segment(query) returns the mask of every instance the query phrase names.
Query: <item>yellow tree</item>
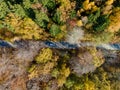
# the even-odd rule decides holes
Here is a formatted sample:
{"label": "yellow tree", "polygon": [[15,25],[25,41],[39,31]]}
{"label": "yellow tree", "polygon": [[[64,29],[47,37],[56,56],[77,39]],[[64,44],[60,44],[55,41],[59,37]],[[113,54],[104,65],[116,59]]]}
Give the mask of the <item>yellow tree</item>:
{"label": "yellow tree", "polygon": [[111,21],[109,26],[107,30],[110,32],[116,32],[120,30],[120,20],[119,22],[120,18],[120,8],[115,8],[113,11],[113,13],[110,17],[110,19]]}

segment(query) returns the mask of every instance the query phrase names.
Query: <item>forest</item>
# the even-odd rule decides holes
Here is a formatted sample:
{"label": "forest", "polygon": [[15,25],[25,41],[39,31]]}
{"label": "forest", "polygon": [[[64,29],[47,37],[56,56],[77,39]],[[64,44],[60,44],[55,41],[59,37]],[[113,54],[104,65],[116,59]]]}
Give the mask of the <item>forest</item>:
{"label": "forest", "polygon": [[[17,43],[18,47],[17,48],[11,47],[0,47],[0,90],[120,90],[120,46],[118,46],[119,50],[112,50],[100,48],[95,47],[104,44],[116,44],[114,43],[120,44],[120,0],[0,0],[0,39],[10,43]],[[94,45],[92,46],[87,46],[72,48],[76,45],[81,44],[86,42],[90,43],[91,41]],[[53,44],[47,44],[51,42]],[[56,46],[58,48],[52,48]]]}

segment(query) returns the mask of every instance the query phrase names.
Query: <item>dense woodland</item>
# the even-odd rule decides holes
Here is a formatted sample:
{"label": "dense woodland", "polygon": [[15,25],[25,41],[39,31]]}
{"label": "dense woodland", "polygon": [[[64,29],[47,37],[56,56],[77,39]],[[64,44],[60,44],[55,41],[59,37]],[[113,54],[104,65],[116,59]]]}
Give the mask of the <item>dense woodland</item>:
{"label": "dense woodland", "polygon": [[[120,43],[120,0],[0,0],[0,39],[13,43],[16,40],[28,40],[26,41],[32,40],[33,43],[30,45],[34,44],[34,41],[50,41],[57,42],[64,41],[73,44],[85,42],[93,42],[97,45],[103,43]],[[13,69],[11,69],[11,72],[7,69],[0,70],[0,90],[120,90],[120,51],[114,51],[100,50],[95,47],[87,47],[75,49],[67,50],[62,49],[41,48],[40,50],[35,48],[38,52],[34,56],[32,52],[36,52],[28,47],[28,49],[24,48],[17,51],[25,52],[25,57],[20,57],[24,62],[28,62],[27,59],[29,60],[29,54],[31,58],[27,66],[23,65],[22,67],[23,61],[17,61],[16,55],[17,50],[12,50],[7,49],[9,52],[3,51],[9,59],[15,65],[17,65],[16,68],[19,68],[24,71],[24,76],[21,74],[17,76],[14,76],[15,80],[12,81],[11,73]],[[0,58],[3,58],[4,56],[0,48]],[[1,62],[0,67],[4,67],[4,61],[0,60]],[[24,49],[27,50],[29,51],[24,51]],[[16,61],[12,60],[14,58]]]}

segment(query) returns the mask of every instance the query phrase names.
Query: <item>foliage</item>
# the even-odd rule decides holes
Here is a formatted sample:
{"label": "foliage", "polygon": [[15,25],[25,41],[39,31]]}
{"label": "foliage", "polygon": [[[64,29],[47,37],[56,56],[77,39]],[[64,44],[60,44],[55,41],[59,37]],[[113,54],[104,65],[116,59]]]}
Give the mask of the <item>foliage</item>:
{"label": "foliage", "polygon": [[53,24],[50,28],[50,33],[53,37],[54,36],[58,35],[61,31],[59,27],[57,25]]}
{"label": "foliage", "polygon": [[9,29],[10,31],[14,31],[14,29],[10,24],[9,22],[5,22],[7,23],[0,21],[0,29],[5,28]]}
{"label": "foliage", "polygon": [[61,14],[61,12],[57,11],[56,12],[54,15],[53,19],[56,23],[61,24],[63,22],[60,20]]}
{"label": "foliage", "polygon": [[[69,19],[71,19],[75,18],[76,20],[75,24],[76,22],[80,27],[83,22],[81,19],[83,15],[84,16],[88,17],[88,27],[90,24],[90,28],[88,29],[93,29],[93,31],[102,31],[106,29],[108,26],[108,29],[110,32],[112,25],[114,26],[113,22],[109,22],[112,21],[112,17],[111,10],[112,8],[109,9],[107,14],[104,14],[104,11],[110,6],[111,8],[111,5],[119,1],[115,1],[112,0],[108,1],[101,1],[95,2],[97,1],[84,0],[86,1],[78,0],[17,0],[4,0],[6,1],[1,1],[0,8],[1,6],[1,12],[0,17],[1,19],[5,18],[7,14],[12,13],[21,18],[21,20],[24,20],[24,18],[28,18],[28,17],[43,30],[45,29],[45,32],[48,34],[46,35],[51,34],[53,39],[63,39],[59,37],[61,37],[65,36],[66,28],[62,33],[63,35],[57,33],[61,30],[55,29],[57,30],[50,29],[49,31],[51,32],[47,32],[49,28],[47,28],[48,24],[52,22],[58,27],[61,27],[58,25],[64,25],[68,23],[69,22],[65,22]],[[7,23],[5,22],[3,26],[1,24],[1,27],[4,27],[5,24],[9,29],[9,26],[13,28],[12,30],[14,30],[13,26],[9,23]],[[113,10],[114,15],[115,13],[117,14],[116,10]],[[50,27],[53,28],[54,24],[53,26],[52,23]],[[54,33],[50,31],[55,31],[54,35],[52,34]],[[34,34],[34,36],[35,38],[40,35],[35,36]],[[109,14],[111,14],[110,16],[109,18]],[[27,35],[27,32],[23,32],[26,33]],[[119,17],[119,12],[118,15]],[[111,23],[110,25],[108,24]],[[117,26],[119,27],[118,24]],[[78,23],[77,21],[78,19]],[[117,22],[116,20],[115,22]],[[118,30],[117,28],[116,30]],[[114,29],[113,31],[115,31]],[[86,28],[86,25],[85,26]]]}
{"label": "foliage", "polygon": [[[76,3],[78,3],[77,8],[77,15],[80,16],[83,14],[81,13],[85,13],[85,15],[88,14],[90,15],[91,13],[95,12],[101,8],[99,7],[95,4],[95,1],[87,0],[81,1],[83,0],[76,0]],[[81,6],[78,6],[79,5]]]}
{"label": "foliage", "polygon": [[96,51],[98,50],[94,47],[92,48],[87,48],[90,53],[93,57],[93,62],[94,66],[99,67],[102,65],[105,60],[104,59],[101,51]]}
{"label": "foliage", "polygon": [[52,69],[53,68],[55,64],[52,62],[48,62],[44,64],[34,64],[30,67],[28,71],[29,73],[28,77],[30,78],[28,79],[36,78],[34,77],[39,77],[41,75],[49,74]]}
{"label": "foliage", "polygon": [[84,10],[88,10],[95,9],[97,7],[94,2],[90,2],[90,0],[85,0],[83,3],[83,8]]}
{"label": "foliage", "polygon": [[119,90],[120,88],[119,83],[120,85],[120,81],[115,81],[115,82],[111,84],[111,90]]}
{"label": "foliage", "polygon": [[111,5],[114,1],[115,0],[108,0],[104,3],[107,5]]}
{"label": "foliage", "polygon": [[70,17],[71,19],[76,17],[76,11],[74,10],[73,9],[70,13]]}
{"label": "foliage", "polygon": [[109,17],[108,16],[110,15],[100,15],[100,10],[99,10],[94,13],[96,14],[93,14],[89,15],[88,19],[88,23],[91,23],[94,31],[104,31],[108,26],[110,22]]}
{"label": "foliage", "polygon": [[59,76],[57,77],[58,85],[59,86],[63,86],[63,85],[66,81],[66,79],[69,75],[70,74],[70,70],[67,66],[66,68],[66,64],[62,64],[61,68],[59,72]]}
{"label": "foliage", "polygon": [[43,6],[48,8],[48,10],[53,10],[55,7],[55,0],[41,0],[41,2],[43,5]]}
{"label": "foliage", "polygon": [[59,24],[61,24],[65,23],[68,18],[70,18],[71,12],[75,9],[74,5],[75,7],[75,3],[74,2],[70,2],[70,0],[56,0],[59,5],[60,3],[60,6],[56,9],[53,19],[55,21]]}
{"label": "foliage", "polygon": [[[18,37],[20,39],[36,39],[34,40],[42,39],[43,38],[44,40],[46,35],[47,37],[47,34],[43,33],[44,31],[44,29],[40,28],[33,20],[29,18],[25,18],[23,19],[18,16],[17,16],[12,13],[10,14],[5,18],[5,22],[10,24],[14,29],[13,31],[16,35],[13,37]],[[43,37],[44,35],[44,38]]]}
{"label": "foliage", "polygon": [[108,43],[113,39],[114,35],[113,33],[105,31],[101,32],[97,33],[98,32],[92,33],[86,33],[84,39],[85,41],[89,41],[93,42],[97,45],[99,45],[103,43]]}
{"label": "foliage", "polygon": [[65,87],[62,87],[68,90],[70,89],[73,90],[110,90],[111,86],[110,88],[110,83],[108,79],[107,73],[101,68],[100,68],[95,71],[98,73],[89,74],[83,75],[85,76],[77,77],[77,76],[73,74],[68,77],[66,83],[65,82]]}
{"label": "foliage", "polygon": [[7,3],[2,1],[0,4],[0,19],[6,18],[5,17],[10,11],[8,6]]}
{"label": "foliage", "polygon": [[108,79],[108,74],[107,76],[108,73],[104,71],[104,69],[103,68],[99,68],[97,73],[96,73],[91,77],[93,77],[93,81],[96,83],[95,88],[96,86],[96,90],[106,90],[104,89],[110,90],[110,81]]}
{"label": "foliage", "polygon": [[41,3],[44,5],[42,6],[46,6],[48,4],[50,0],[41,0]]}
{"label": "foliage", "polygon": [[115,33],[113,32],[115,32],[119,31],[120,27],[120,21],[119,23],[120,15],[120,8],[116,8],[112,11],[115,12],[109,16],[111,17],[109,19],[111,20],[110,24],[107,29],[107,31]]}
{"label": "foliage", "polygon": [[48,48],[45,49],[44,47],[39,54],[35,59],[36,62],[39,63],[45,63],[51,60],[52,60],[52,50]]}
{"label": "foliage", "polygon": [[[66,64],[69,58],[69,56],[67,55],[63,55],[65,56],[60,57],[58,61],[56,66],[58,67],[53,68],[52,73],[51,71],[52,76],[56,79],[58,86],[58,87],[62,87],[64,83],[65,83],[67,78],[70,74],[70,68],[66,65],[68,64]],[[61,59],[62,59],[62,60],[61,61]]]}
{"label": "foliage", "polygon": [[17,4],[16,3],[13,7],[11,4],[12,12],[13,13],[18,16],[22,18],[26,16],[25,10],[24,9],[21,5]]}
{"label": "foliage", "polygon": [[[34,60],[35,64],[33,64],[28,68],[29,76],[30,79],[37,77],[40,77],[38,76],[43,75],[50,74],[50,73],[53,69],[56,64],[56,62],[59,58],[56,54],[55,56],[52,50],[48,48],[44,48],[42,49],[41,49],[37,56],[33,59],[36,59]],[[54,55],[54,57],[52,56]]]}
{"label": "foliage", "polygon": [[[50,40],[58,42],[64,40],[72,44],[78,44],[84,42],[95,42],[95,44],[120,42],[120,35],[119,31],[120,31],[120,1],[118,0],[0,0],[0,38],[8,41],[23,40],[39,40],[43,42],[46,40]],[[58,90],[58,88],[61,90],[102,90],[119,89],[119,82],[115,82],[110,80],[114,78],[112,73],[108,73],[101,68],[104,60],[102,53],[94,47],[85,47],[83,48],[78,48],[73,50],[63,49],[57,49],[43,48],[38,52],[36,51],[37,55],[33,57],[35,58],[29,63],[28,72],[28,79],[32,82],[36,82],[37,87],[42,87],[42,89],[47,90],[45,89],[52,90]],[[9,84],[3,83],[7,81],[8,74],[11,78],[12,77],[9,73],[10,71],[5,75],[1,74],[0,84],[8,85]],[[41,79],[46,77],[52,77],[47,81],[42,81]],[[17,62],[10,62],[10,66],[11,65]],[[23,80],[20,76],[16,78]],[[19,69],[24,69],[21,65]],[[110,69],[114,70],[114,65]],[[32,45],[30,49],[34,49]],[[10,55],[10,59],[14,58]],[[21,47],[22,51],[25,49]],[[20,49],[14,49],[16,54],[16,50]],[[16,80],[12,79],[14,83]],[[33,46],[37,49],[37,46]],[[4,50],[0,51],[4,53]],[[4,55],[0,55],[2,58]],[[9,53],[7,51],[7,56]],[[19,52],[24,54],[21,51]],[[29,52],[24,52],[27,53]],[[115,72],[116,74],[116,69]],[[16,76],[17,72],[15,75]]]}
{"label": "foliage", "polygon": [[14,38],[15,34],[16,33],[14,33],[10,30],[9,30],[6,28],[1,28],[0,31],[0,38],[6,40],[6,41],[10,41],[10,39]]}
{"label": "foliage", "polygon": [[99,10],[95,12],[94,13],[89,15],[88,19],[88,23],[95,23],[97,19],[100,15],[100,10]]}
{"label": "foliage", "polygon": [[73,57],[69,60],[70,68],[72,71],[72,73],[77,74],[75,75],[80,76],[86,73],[93,72],[94,72],[97,67],[101,66],[104,62],[103,56],[100,51],[97,51],[96,48],[92,47],[83,47],[85,48],[81,48],[77,53],[76,57]]}
{"label": "foliage", "polygon": [[57,78],[59,74],[59,72],[58,68],[54,68],[56,69],[53,69],[51,73],[53,75],[51,76]]}
{"label": "foliage", "polygon": [[96,20],[98,22],[93,25],[93,30],[98,31],[104,31],[108,26],[110,22],[110,19],[109,21],[108,16],[103,16],[105,15],[101,16]]}
{"label": "foliage", "polygon": [[120,7],[120,1],[119,0],[115,0],[113,4],[115,7]]}
{"label": "foliage", "polygon": [[31,0],[23,0],[23,5],[22,5],[25,9],[29,9],[31,6]]}
{"label": "foliage", "polygon": [[44,27],[46,27],[47,22],[49,22],[49,18],[48,17],[44,12],[40,12],[36,11],[35,18],[35,20],[39,26]]}

